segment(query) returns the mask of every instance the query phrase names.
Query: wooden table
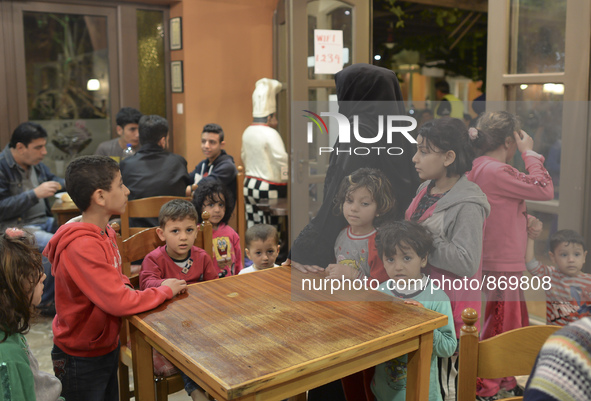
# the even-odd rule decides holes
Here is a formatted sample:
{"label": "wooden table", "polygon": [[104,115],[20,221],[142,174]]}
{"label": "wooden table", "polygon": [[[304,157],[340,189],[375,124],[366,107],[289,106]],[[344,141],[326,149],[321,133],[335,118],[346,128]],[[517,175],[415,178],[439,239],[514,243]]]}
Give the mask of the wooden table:
{"label": "wooden table", "polygon": [[412,307],[386,295],[372,291],[352,294],[359,299],[378,299],[382,302],[329,300],[328,290],[313,293],[319,302],[302,301],[310,294],[300,291],[303,278],[323,280],[320,274],[303,274],[287,266],[191,285],[186,293],[152,311],[130,317],[135,385],[140,401],[154,400],[152,346],[158,350],[218,400],[282,400],[404,354],[409,354],[407,400],[428,400],[430,364],[433,342],[433,330],[446,324],[447,317],[424,308]]}
{"label": "wooden table", "polygon": [[60,226],[64,224],[72,218],[76,217],[81,215],[81,213],[77,206],[72,202],[64,202],[60,200],[56,200],[51,208],[51,212],[57,214],[58,226]]}

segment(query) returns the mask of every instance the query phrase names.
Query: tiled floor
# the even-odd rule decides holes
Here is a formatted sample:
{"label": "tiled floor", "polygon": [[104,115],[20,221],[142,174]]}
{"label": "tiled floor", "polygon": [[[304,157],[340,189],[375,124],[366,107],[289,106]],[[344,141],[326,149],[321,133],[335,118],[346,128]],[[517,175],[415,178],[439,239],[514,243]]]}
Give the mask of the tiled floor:
{"label": "tiled floor", "polygon": [[[35,320],[29,332],[26,336],[27,340],[34,355],[38,361],[41,370],[46,372],[53,373],[51,358],[51,349],[53,345],[52,337],[53,338],[51,326],[52,322],[51,318],[39,316]],[[169,396],[168,401],[187,401],[191,399],[184,390]]]}

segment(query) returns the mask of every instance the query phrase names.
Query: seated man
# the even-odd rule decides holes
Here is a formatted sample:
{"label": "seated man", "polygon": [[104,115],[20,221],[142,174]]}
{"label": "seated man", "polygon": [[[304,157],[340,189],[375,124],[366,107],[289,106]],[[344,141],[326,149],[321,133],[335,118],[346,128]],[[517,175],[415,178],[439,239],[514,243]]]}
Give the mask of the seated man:
{"label": "seated man", "polygon": [[131,144],[134,152],[137,152],[140,146],[138,131],[138,125],[139,121],[142,116],[141,112],[131,107],[124,107],[117,113],[116,118],[117,128],[116,126],[117,133],[119,137],[102,143],[98,146],[95,152],[96,155],[101,155],[110,156],[118,162],[120,162],[124,151],[127,147],[127,144]]}
{"label": "seated man", "polygon": [[[21,227],[34,234],[40,251],[44,249],[55,231],[54,223],[48,199],[65,186],[64,180],[52,174],[49,169],[42,161],[46,154],[47,133],[45,129],[37,123],[26,122],[19,125],[13,133],[9,143],[0,154],[0,233],[9,227]],[[45,257],[43,263],[47,277],[40,309],[44,314],[55,315],[53,278],[51,274],[51,266]]]}
{"label": "seated man", "polygon": [[[208,124],[203,127],[201,138],[201,148],[206,158],[198,164],[190,174],[191,184],[199,184],[200,181],[216,178],[226,186],[230,193],[232,199],[229,200],[229,213],[231,214],[234,208],[236,200],[236,182],[237,170],[232,156],[228,155],[223,148],[225,144],[223,128],[217,124]],[[190,194],[190,188],[187,188],[187,193]]]}
{"label": "seated man", "polygon": [[[139,139],[141,146],[138,152],[134,155],[121,161],[120,166],[123,181],[130,191],[129,200],[158,196],[185,196],[185,189],[190,183],[186,160],[181,156],[164,150],[168,144],[168,123],[166,119],[157,115],[144,115],[139,122]],[[157,219],[135,219],[132,226],[150,227],[159,225]]]}

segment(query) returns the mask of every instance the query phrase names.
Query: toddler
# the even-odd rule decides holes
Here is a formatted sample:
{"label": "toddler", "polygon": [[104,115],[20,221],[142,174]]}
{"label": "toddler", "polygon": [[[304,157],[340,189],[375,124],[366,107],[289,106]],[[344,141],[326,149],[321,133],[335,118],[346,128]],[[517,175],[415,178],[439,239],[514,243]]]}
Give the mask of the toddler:
{"label": "toddler", "polygon": [[[587,253],[583,237],[579,234],[572,230],[559,230],[550,237],[550,247],[549,256],[554,266],[545,266],[536,260],[534,254],[534,239],[529,236],[526,251],[526,267],[531,274],[542,279],[542,286],[545,290],[547,307],[546,312],[547,324],[564,326],[583,317],[591,316],[591,275],[582,272]],[[541,222],[535,218],[535,224],[541,226]]]}
{"label": "toddler", "polygon": [[253,263],[250,267],[242,269],[239,274],[248,273],[276,266],[275,261],[279,253],[279,235],[277,230],[274,226],[266,224],[255,224],[248,229],[245,234],[245,249],[246,255]]}

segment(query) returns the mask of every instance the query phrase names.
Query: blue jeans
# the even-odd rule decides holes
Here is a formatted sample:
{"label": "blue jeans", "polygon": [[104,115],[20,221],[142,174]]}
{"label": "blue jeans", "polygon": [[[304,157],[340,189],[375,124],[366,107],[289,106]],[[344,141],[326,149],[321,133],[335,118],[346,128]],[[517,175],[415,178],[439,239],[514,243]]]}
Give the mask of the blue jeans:
{"label": "blue jeans", "polygon": [[179,369],[180,375],[181,375],[185,385],[185,391],[188,393],[189,397],[194,390],[199,390],[203,391],[204,390],[189,377],[181,371]]}
{"label": "blue jeans", "polygon": [[54,344],[51,354],[54,372],[62,384],[62,389],[61,396],[70,401],[119,401],[118,380],[118,376],[119,346],[113,351],[105,355],[96,357],[79,357],[68,355]]}
{"label": "blue jeans", "polygon": [[[22,227],[26,230],[32,233],[35,237],[36,242],[40,252],[42,252],[52,237],[55,230],[53,217],[48,217],[46,222],[42,224],[29,225]],[[51,265],[47,258],[43,255],[42,262],[44,270],[47,277],[44,282],[44,289],[40,305],[45,306],[53,303],[55,294],[54,283],[54,278],[51,273]]]}

